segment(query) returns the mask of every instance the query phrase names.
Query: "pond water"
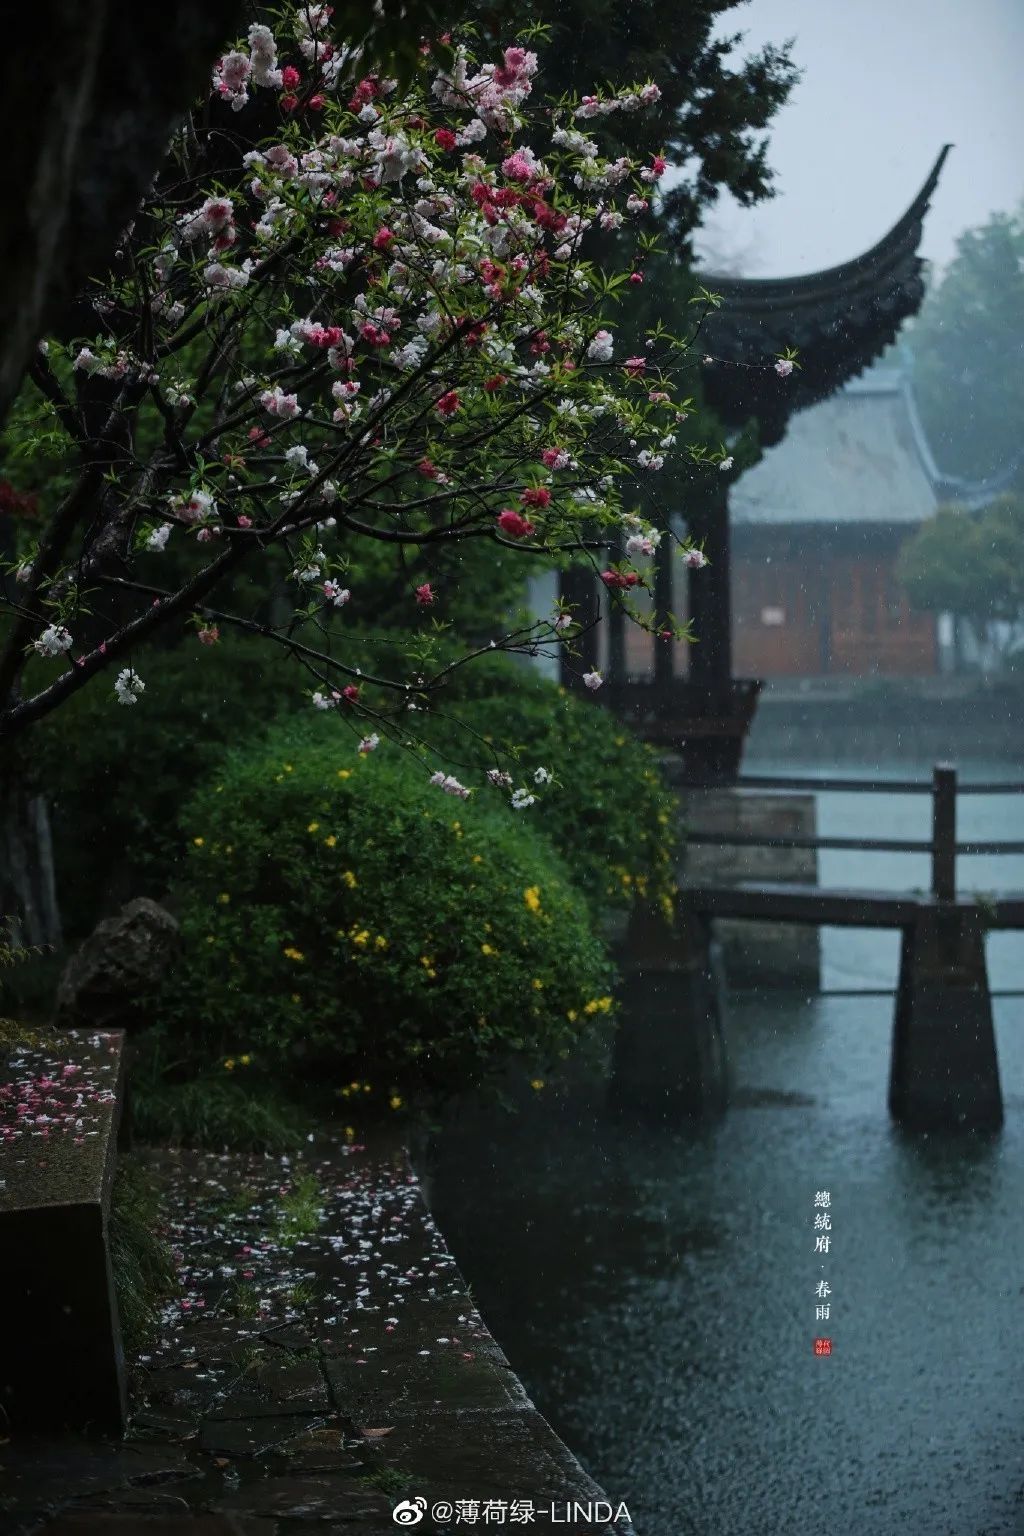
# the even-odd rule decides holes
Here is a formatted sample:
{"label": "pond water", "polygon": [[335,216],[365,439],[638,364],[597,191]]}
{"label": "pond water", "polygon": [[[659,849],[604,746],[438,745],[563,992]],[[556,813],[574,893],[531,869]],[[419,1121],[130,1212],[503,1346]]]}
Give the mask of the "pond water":
{"label": "pond water", "polygon": [[[595,1083],[540,1094],[515,1117],[462,1113],[438,1140],[431,1180],[432,1204],[484,1315],[539,1406],[613,1498],[627,1501],[639,1536],[1007,1536],[1024,1531],[1024,1020],[1024,996],[998,999],[994,1009],[1007,1124],[996,1138],[911,1137],[892,1125],[886,1107],[892,1008],[890,999],[762,993],[731,997],[728,1040],[735,1085],[731,1110],[718,1124],[639,1132],[607,1118]],[[819,797],[822,833],[927,836],[928,799],[833,793]],[[825,989],[878,988],[895,984],[897,940],[890,934],[835,929],[822,935]],[[823,882],[899,889],[927,885],[928,865],[916,856],[823,853]],[[1024,838],[1024,795],[961,801],[960,837]],[[961,889],[1024,888],[1024,857],[964,859]],[[995,989],[1024,989],[1024,935],[990,937],[990,974]],[[827,1257],[814,1251],[815,1194],[830,1192],[831,1244]],[[969,763],[962,779],[1012,777],[1012,770]],[[816,1320],[819,1281],[830,1285],[828,1322]],[[799,773],[800,767],[760,762],[756,771]],[[818,1334],[832,1338],[831,1357],[813,1353]],[[891,777],[928,776],[901,766]]]}

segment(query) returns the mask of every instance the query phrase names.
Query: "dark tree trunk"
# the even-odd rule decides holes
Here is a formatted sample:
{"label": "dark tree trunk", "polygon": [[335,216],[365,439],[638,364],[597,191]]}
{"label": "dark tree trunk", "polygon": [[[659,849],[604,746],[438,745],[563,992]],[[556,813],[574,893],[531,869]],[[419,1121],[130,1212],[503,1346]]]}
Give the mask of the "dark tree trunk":
{"label": "dark tree trunk", "polygon": [[25,5],[8,8],[5,18],[4,104],[6,120],[17,125],[18,147],[5,164],[5,217],[0,225],[0,418],[2,422],[41,334],[59,327],[68,306],[85,278],[103,269],[163,159],[170,136],[192,100],[199,94],[221,49],[245,19],[243,0],[171,0],[159,5],[126,0],[57,0],[44,11]]}

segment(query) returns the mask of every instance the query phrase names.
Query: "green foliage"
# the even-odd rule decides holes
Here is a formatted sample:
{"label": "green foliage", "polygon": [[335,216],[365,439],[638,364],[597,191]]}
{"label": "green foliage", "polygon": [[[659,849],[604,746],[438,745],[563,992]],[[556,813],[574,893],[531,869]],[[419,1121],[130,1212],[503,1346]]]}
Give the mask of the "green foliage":
{"label": "green foliage", "polygon": [[1024,443],[1024,373],[1020,367],[1024,341],[1024,212],[1013,215],[994,214],[985,225],[965,232],[957,241],[957,255],[927,298],[908,336],[912,347],[915,394],[933,453],[945,473],[977,479],[1002,472],[1020,460]]}
{"label": "green foliage", "polygon": [[[133,1133],[143,1142],[212,1149],[218,1151],[285,1153],[299,1148],[309,1128],[303,1112],[265,1081],[251,1086],[226,1077],[219,1065],[182,1080],[163,1076],[162,1062],[166,1054],[166,1038],[158,1029],[142,1037],[142,1059],[132,1081]],[[179,1060],[177,1072],[187,1064]]]}
{"label": "green foliage", "polygon": [[567,1054],[595,1015],[611,1008],[609,960],[592,931],[589,910],[546,840],[483,796],[457,804],[427,782],[421,763],[396,753],[357,758],[348,739],[318,721],[278,726],[261,746],[234,753],[187,807],[188,856],[177,897],[185,942],[185,961],[163,986],[157,1008],[170,1037],[197,1062],[232,1062],[256,1077],[329,1086],[385,1113],[415,1099],[482,1082],[514,1056],[533,1065]]}
{"label": "green foliage", "polygon": [[597,702],[572,696],[563,688],[502,657],[481,657],[457,673],[426,733],[449,767],[470,784],[478,782],[487,768],[497,766],[530,789],[537,766],[553,771],[560,786],[528,813],[566,861],[597,916],[605,910],[631,905],[634,894],[663,903],[672,897],[677,856],[676,800],[660,775],[655,754]]}
{"label": "green foliage", "polygon": [[41,758],[47,763],[59,898],[68,939],[81,938],[95,923],[97,912],[135,895],[163,896],[180,849],[179,810],[191,787],[215,768],[227,745],[261,729],[280,712],[309,707],[301,691],[301,671],[285,651],[227,636],[215,648],[191,640],[173,648],[150,648],[138,662],[160,683],[146,694],[145,710],[119,708],[112,700],[109,678],[102,675],[38,727]]}
{"label": "green foliage", "polygon": [[990,634],[994,622],[1012,623],[1024,618],[1024,496],[1008,494],[998,497],[980,514],[968,514],[954,507],[941,507],[935,517],[928,520],[902,548],[897,569],[914,606],[929,611],[948,611],[963,617]]}
{"label": "green foliage", "polygon": [[323,1213],[322,1191],[318,1181],[313,1174],[304,1174],[297,1179],[293,1188],[280,1198],[277,1206],[276,1241],[287,1247],[293,1246],[302,1239],[313,1235],[319,1228]]}
{"label": "green foliage", "polygon": [[119,1161],[113,1189],[109,1232],[111,1260],[125,1350],[129,1356],[136,1354],[152,1340],[156,1330],[159,1306],[176,1288],[176,1274],[170,1248],[161,1231],[158,1185],[153,1175],[132,1159],[123,1157]]}

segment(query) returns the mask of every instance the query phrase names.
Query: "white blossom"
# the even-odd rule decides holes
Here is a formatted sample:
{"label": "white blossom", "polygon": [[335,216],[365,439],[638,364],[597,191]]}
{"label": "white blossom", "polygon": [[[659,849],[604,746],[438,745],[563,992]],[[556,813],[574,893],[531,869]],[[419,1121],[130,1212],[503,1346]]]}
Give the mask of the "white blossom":
{"label": "white blossom", "polygon": [[145,689],[145,683],[132,668],[128,667],[120,672],[115,682],[115,692],[118,702],[123,705],[133,705],[137,703],[138,697]]}
{"label": "white blossom", "polygon": [[149,551],[161,552],[166,548],[171,531],[171,525],[166,523],[152,529],[146,540],[145,546]]}
{"label": "white blossom", "polygon": [[64,626],[56,624],[50,624],[33,643],[34,648],[41,656],[50,657],[55,657],[69,650],[73,643],[71,634]]}
{"label": "white blossom", "polygon": [[588,357],[600,363],[611,361],[613,353],[613,337],[611,332],[601,329],[596,332],[588,347],[587,352]]}

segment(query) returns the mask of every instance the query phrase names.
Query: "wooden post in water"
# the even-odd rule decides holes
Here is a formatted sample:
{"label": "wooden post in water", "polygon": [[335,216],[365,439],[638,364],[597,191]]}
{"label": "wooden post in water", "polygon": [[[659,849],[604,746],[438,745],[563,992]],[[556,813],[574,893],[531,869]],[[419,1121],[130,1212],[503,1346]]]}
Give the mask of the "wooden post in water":
{"label": "wooden post in water", "polygon": [[895,1011],[889,1089],[890,1114],[910,1129],[932,1131],[953,1129],[996,1130],[1003,1124],[1003,1109],[981,915],[976,905],[956,903],[956,769],[949,765],[937,765],[933,771],[933,826],[931,900],[922,901],[917,919],[904,930]]}
{"label": "wooden post in water", "polygon": [[639,901],[633,909],[621,958],[623,974],[620,1021],[615,1041],[613,1073],[609,1088],[609,1103],[613,1113],[670,1125],[695,1117],[721,1114],[728,1104],[729,1078],[723,1015],[724,981],[706,915],[680,910],[671,923],[655,905]]}
{"label": "wooden post in water", "polygon": [[936,900],[947,901],[954,900],[956,893],[956,806],[957,778],[955,766],[940,764],[933,767],[933,804],[932,893]]}

